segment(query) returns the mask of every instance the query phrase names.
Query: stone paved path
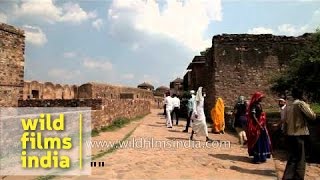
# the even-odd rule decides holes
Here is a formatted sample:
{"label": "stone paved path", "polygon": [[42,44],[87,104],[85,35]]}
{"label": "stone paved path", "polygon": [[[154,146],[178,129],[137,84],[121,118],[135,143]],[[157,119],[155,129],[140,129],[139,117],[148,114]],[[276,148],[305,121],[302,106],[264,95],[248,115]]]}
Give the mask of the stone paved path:
{"label": "stone paved path", "polygon": [[[198,149],[186,148],[157,148],[145,148],[139,149],[135,148],[119,149],[115,152],[104,156],[95,161],[105,161],[106,167],[94,167],[91,176],[71,177],[58,178],[61,179],[252,179],[277,179],[277,175],[273,159],[264,164],[251,164],[245,149],[237,145],[237,140],[234,136],[227,134],[221,135],[209,134],[210,138],[216,140],[231,141],[231,148],[224,147],[218,148],[216,143],[215,147]],[[186,121],[182,121],[180,125],[176,126],[172,129],[165,128],[165,119],[161,116],[159,116],[160,110],[153,110],[152,113],[142,120],[140,125],[134,132],[131,137],[137,140],[141,137],[144,138],[153,138],[154,141],[165,141],[173,143],[175,141],[189,142],[189,134],[182,132]],[[196,137],[194,138],[204,144],[204,137]]]}
{"label": "stone paved path", "polygon": [[[214,147],[198,149],[189,147],[168,148],[170,147],[162,148],[153,147],[119,149],[94,161],[104,161],[107,166],[92,168],[92,176],[86,176],[58,177],[55,179],[68,179],[72,180],[89,179],[253,179],[277,179],[277,176],[281,177],[285,162],[276,159],[276,166],[272,159],[268,160],[266,164],[251,164],[246,152],[246,148],[241,148],[237,143],[237,138],[229,134],[219,135],[209,133],[210,138],[216,140],[227,141],[231,141],[231,148],[224,147],[222,143],[222,147],[218,148],[219,143],[215,142]],[[185,125],[185,121],[181,121],[179,126],[174,126],[173,130],[165,128],[165,119],[159,114],[161,110],[152,110],[152,113],[139,121],[135,121],[117,131],[101,133],[100,136],[94,137],[93,140],[101,140],[114,141],[123,139],[126,134],[138,127],[128,140],[136,140],[153,138],[153,141],[164,141],[173,145],[178,142],[184,142],[187,146],[190,141],[188,139],[191,134],[182,132]],[[316,165],[307,166],[306,180],[319,179],[318,174],[320,171],[320,167]],[[204,144],[204,137],[196,137],[195,145]],[[18,179],[32,179],[32,177],[15,177],[11,176],[4,179]],[[102,148],[96,148],[92,150],[93,154],[99,153]]]}
{"label": "stone paved path", "polygon": [[[308,163],[307,162],[305,174],[305,179],[308,180],[320,180],[320,164]],[[287,158],[285,152],[276,152],[276,158],[274,158],[277,171],[279,179],[281,179],[283,175],[285,168],[286,164],[286,160]]]}
{"label": "stone paved path", "polygon": [[[100,136],[92,137],[93,142],[94,141],[103,140],[112,142],[117,141],[118,141],[124,138],[124,137],[128,132],[133,131],[142,121],[140,120],[136,120],[138,121],[133,121],[129,124],[121,128],[114,131],[108,132],[102,132],[98,135]],[[0,179],[9,180],[32,180],[38,178],[34,176],[0,176]],[[101,152],[101,151],[105,151],[107,147],[101,148],[103,147],[98,147],[100,148],[92,148],[92,155],[95,155]]]}

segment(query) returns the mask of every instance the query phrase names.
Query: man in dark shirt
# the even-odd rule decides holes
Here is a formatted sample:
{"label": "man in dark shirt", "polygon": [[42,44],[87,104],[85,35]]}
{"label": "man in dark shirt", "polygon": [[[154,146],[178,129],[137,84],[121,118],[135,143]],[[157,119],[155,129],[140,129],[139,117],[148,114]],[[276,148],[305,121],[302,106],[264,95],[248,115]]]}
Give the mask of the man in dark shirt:
{"label": "man in dark shirt", "polygon": [[284,129],[287,136],[288,154],[288,160],[286,166],[285,172],[284,173],[283,180],[295,179],[296,180],[303,180],[305,175],[305,168],[306,164],[305,153],[305,146],[306,146],[305,142],[309,137],[308,121],[316,120],[316,115],[307,103],[303,99],[303,91],[295,87],[292,91],[292,96],[294,99],[293,103],[288,107],[286,108],[285,115],[285,127]]}

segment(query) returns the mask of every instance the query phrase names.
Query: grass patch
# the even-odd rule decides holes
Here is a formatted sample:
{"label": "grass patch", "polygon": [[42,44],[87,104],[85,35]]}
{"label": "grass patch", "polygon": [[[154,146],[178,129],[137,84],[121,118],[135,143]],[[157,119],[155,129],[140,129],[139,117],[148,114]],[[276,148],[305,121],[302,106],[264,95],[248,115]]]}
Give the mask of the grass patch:
{"label": "grass patch", "polygon": [[91,136],[94,137],[99,135],[99,130],[95,129],[94,128],[91,132]]}
{"label": "grass patch", "polygon": [[101,129],[100,130],[94,129],[92,131],[92,137],[98,136],[100,132],[111,132],[121,128],[125,126],[130,123],[130,122],[139,120],[145,117],[148,114],[144,115],[136,116],[136,117],[131,119],[127,118],[118,118],[115,120],[109,125],[101,127]]}
{"label": "grass patch", "polygon": [[130,137],[137,127],[134,128],[134,129],[127,134],[126,135],[120,142],[113,145],[113,147],[105,151],[99,153],[93,156],[92,159],[93,160],[97,159],[104,156],[105,155],[111,153],[115,151],[120,147],[121,143],[122,143],[128,139]]}
{"label": "grass patch", "polygon": [[46,176],[41,176],[36,179],[37,180],[48,180],[52,179],[56,177],[55,175],[50,175]]}
{"label": "grass patch", "polygon": [[101,127],[101,130],[99,131],[104,132],[113,131],[115,130],[123,127],[131,122],[131,120],[127,118],[119,118],[115,120],[110,124],[111,125]]}
{"label": "grass patch", "polygon": [[320,104],[318,103],[314,104],[311,104],[311,107],[313,111],[317,114],[320,114]]}

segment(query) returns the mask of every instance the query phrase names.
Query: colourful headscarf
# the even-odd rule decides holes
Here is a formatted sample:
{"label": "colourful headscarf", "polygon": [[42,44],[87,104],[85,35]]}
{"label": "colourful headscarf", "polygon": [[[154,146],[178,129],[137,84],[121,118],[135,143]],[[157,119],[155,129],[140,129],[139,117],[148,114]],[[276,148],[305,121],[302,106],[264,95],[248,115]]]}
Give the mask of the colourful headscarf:
{"label": "colourful headscarf", "polygon": [[248,110],[250,110],[255,103],[262,98],[266,96],[262,95],[264,94],[260,92],[256,92],[252,97],[248,107]]}
{"label": "colourful headscarf", "polygon": [[213,131],[216,132],[224,131],[225,126],[224,119],[224,111],[225,107],[222,98],[218,98],[214,107],[211,111],[211,118],[213,122],[214,126]]}
{"label": "colourful headscarf", "polygon": [[246,132],[248,140],[247,142],[249,155],[253,154],[252,153],[253,148],[257,141],[261,133],[261,130],[260,125],[263,127],[267,134],[269,143],[271,148],[271,142],[266,126],[266,113],[264,112],[263,111],[258,120],[259,124],[252,118],[252,114],[251,110],[252,106],[256,103],[262,98],[265,96],[260,92],[256,92],[252,97],[248,108],[247,111],[247,120],[248,118],[247,124],[247,128]]}

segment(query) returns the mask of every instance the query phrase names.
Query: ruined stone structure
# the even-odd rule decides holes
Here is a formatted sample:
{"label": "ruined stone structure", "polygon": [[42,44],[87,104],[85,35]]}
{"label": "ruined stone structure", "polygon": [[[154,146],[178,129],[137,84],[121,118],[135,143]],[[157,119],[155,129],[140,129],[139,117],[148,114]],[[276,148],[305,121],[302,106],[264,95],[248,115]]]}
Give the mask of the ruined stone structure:
{"label": "ruined stone structure", "polygon": [[187,83],[189,89],[197,91],[198,87],[206,85],[205,84],[206,78],[204,73],[206,66],[205,67],[206,62],[206,58],[203,56],[195,56],[194,58],[187,68],[188,72],[186,74],[184,78],[184,83]]}
{"label": "ruined stone structure", "polygon": [[43,83],[36,81],[25,81],[23,91],[23,100],[32,99],[45,99],[43,100],[52,99],[153,99],[153,92],[145,90],[136,88],[120,86],[116,86],[107,84],[99,83],[87,83],[79,86],[75,85],[67,85],[55,84],[48,82]]}
{"label": "ruined stone structure", "polygon": [[23,93],[23,98],[24,100],[29,99],[77,99],[77,93],[78,87],[75,85],[71,86],[67,85],[54,84],[50,82],[40,83],[42,82],[34,81],[26,81],[24,82]]}
{"label": "ruined stone structure", "polygon": [[23,94],[24,64],[24,59],[25,41],[24,43],[25,36],[23,31],[12,26],[0,23],[0,107],[13,107],[18,105],[18,99],[21,99]]}
{"label": "ruined stone structure", "polygon": [[137,88],[148,90],[153,91],[154,90],[154,86],[148,83],[144,82],[144,83],[138,85]]}
{"label": "ruined stone structure", "polygon": [[170,83],[170,90],[171,94],[178,94],[176,95],[181,96],[183,95],[184,87],[184,83],[183,85],[184,80],[180,78],[177,78],[171,82]]}
{"label": "ruined stone structure", "polygon": [[207,89],[207,93],[206,108],[207,112],[213,107],[217,98],[221,96],[227,106],[233,106],[238,96],[242,95],[249,99],[255,91],[260,91],[266,94],[265,105],[265,109],[274,106],[276,102],[276,98],[270,91],[270,80],[276,75],[283,70],[291,59],[291,55],[307,42],[309,36],[307,34],[299,37],[274,36],[269,34],[261,35],[237,34],[225,34],[214,36],[212,40],[212,47],[208,50],[204,56],[196,56],[187,68],[191,71],[185,75],[184,81],[188,90],[193,89],[197,89],[200,85]]}
{"label": "ruined stone structure", "polygon": [[129,118],[129,119],[148,114],[150,111],[151,106],[150,101],[144,100],[122,99],[103,99],[50,99],[42,100],[44,99],[39,99],[19,100],[19,107],[90,107],[92,110],[91,115],[92,125],[92,129],[99,129],[102,127],[110,125],[113,121],[119,118]]}
{"label": "ruined stone structure", "polygon": [[102,99],[67,99],[69,100],[63,99],[28,99],[26,100],[19,100],[18,102],[18,106],[21,107],[89,107],[93,110],[100,110],[102,106]]}
{"label": "ruined stone structure", "polygon": [[118,118],[132,118],[148,114],[151,108],[161,108],[162,106],[163,98],[153,96],[152,91],[130,87],[116,86],[99,83],[87,83],[79,86],[73,85],[74,86],[66,85],[54,84],[50,82],[40,83],[36,81],[25,82],[24,91],[24,100],[19,100],[19,107],[91,107],[92,111],[92,128],[99,129],[104,126],[108,125]]}
{"label": "ruined stone structure", "polygon": [[129,87],[119,86],[115,86],[106,84],[96,83],[88,83],[80,86],[79,85],[78,92],[78,98],[92,98],[113,99],[153,99],[153,95],[152,91],[141,89]]}
{"label": "ruined stone structure", "polygon": [[118,100],[110,99],[103,99],[102,102],[101,110],[97,110],[92,112],[92,127],[96,129],[100,129],[101,127],[106,126],[112,123],[112,121],[117,119],[118,118],[127,118],[131,119],[136,117],[145,115],[150,113],[151,106],[150,101],[142,100],[122,99]]}
{"label": "ruined stone structure", "polygon": [[[268,34],[259,35],[239,34],[225,34],[214,36],[212,40],[212,47],[202,56],[195,56],[193,60],[189,65],[187,69],[189,70],[184,77],[185,90],[197,89],[200,85],[207,89],[207,97],[205,101],[205,109],[207,117],[210,122],[210,111],[214,106],[218,97],[223,99],[227,107],[233,107],[239,95],[244,95],[249,101],[253,93],[257,91],[265,93],[266,97],[263,106],[265,109],[277,107],[277,96],[270,91],[271,79],[284,70],[292,58],[292,55],[296,52],[309,41],[310,34],[306,34],[296,37],[276,36]],[[320,126],[319,125],[310,125],[311,141],[312,157],[316,157],[320,158],[318,154],[320,147],[319,130]],[[278,121],[280,117],[275,120],[268,118],[271,135],[273,126],[271,126],[274,121]],[[226,117],[226,122],[229,120]]]}
{"label": "ruined stone structure", "polygon": [[65,85],[55,84],[48,82],[43,83],[36,81],[25,81],[23,89],[23,100],[58,100],[65,99],[63,100],[78,99],[126,99],[143,100],[147,100],[151,102],[151,107],[156,108],[162,107],[163,101],[163,95],[158,96],[154,95],[152,91],[148,90],[130,87],[109,85],[110,84],[96,83],[87,83],[79,86],[75,85]]}
{"label": "ruined stone structure", "polygon": [[161,86],[157,88],[154,93],[156,96],[160,96],[164,97],[165,93],[169,92],[170,90],[171,89],[165,86]]}

